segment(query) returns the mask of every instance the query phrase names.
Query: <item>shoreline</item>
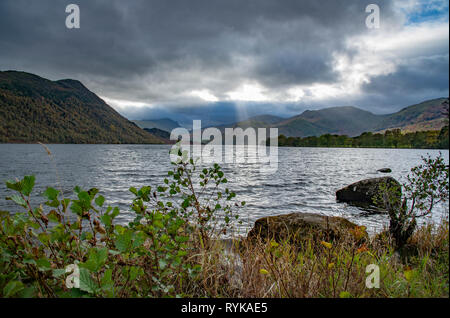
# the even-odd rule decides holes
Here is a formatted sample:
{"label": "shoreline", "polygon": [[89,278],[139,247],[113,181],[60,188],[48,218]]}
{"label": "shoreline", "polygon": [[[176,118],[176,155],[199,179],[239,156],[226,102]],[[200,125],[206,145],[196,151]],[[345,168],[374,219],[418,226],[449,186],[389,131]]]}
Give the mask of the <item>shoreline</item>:
{"label": "shoreline", "polygon": [[[279,148],[298,148],[315,149],[313,148],[324,149],[382,149],[389,150],[387,149],[416,150],[449,150],[450,148],[419,148],[397,147],[354,147],[334,146],[330,147],[322,146],[277,146]],[[175,145],[170,143],[41,143],[47,145],[169,145]],[[38,145],[38,142],[0,142],[0,145]],[[245,145],[232,145],[235,146],[247,146]]]}

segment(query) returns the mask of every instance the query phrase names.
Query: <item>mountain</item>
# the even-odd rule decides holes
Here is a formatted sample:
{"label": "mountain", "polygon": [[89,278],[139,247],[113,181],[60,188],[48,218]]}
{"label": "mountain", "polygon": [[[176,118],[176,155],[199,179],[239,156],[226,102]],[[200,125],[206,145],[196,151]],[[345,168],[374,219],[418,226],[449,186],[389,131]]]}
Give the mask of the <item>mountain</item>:
{"label": "mountain", "polygon": [[419,104],[409,106],[393,114],[379,115],[351,106],[346,106],[326,108],[318,110],[306,110],[302,114],[285,119],[269,115],[264,115],[251,118],[247,120],[235,123],[231,125],[223,125],[218,127],[222,132],[227,127],[233,128],[240,127],[244,129],[248,127],[262,128],[277,127],[279,135],[284,135],[288,137],[297,137],[318,136],[326,134],[347,135],[352,137],[357,136],[364,132],[380,132],[390,129],[398,128],[407,132],[423,130],[439,130],[446,125],[446,120],[448,117],[443,113],[446,107],[444,103],[449,98],[439,98],[426,101]]}
{"label": "mountain", "polygon": [[164,119],[146,120],[135,120],[131,121],[133,122],[138,126],[143,129],[147,128],[148,129],[156,128],[170,133],[173,129],[180,127],[181,127],[179,123],[175,121],[168,118],[162,118]]}
{"label": "mountain", "polygon": [[280,122],[286,118],[272,115],[258,115],[260,116],[255,116],[250,118],[245,121],[248,122],[259,122],[267,124],[274,124]]}
{"label": "mountain", "polygon": [[164,139],[168,144],[170,141],[170,133],[164,130],[163,130],[156,128],[144,128],[144,130],[152,134],[153,135],[157,136]]}
{"label": "mountain", "polygon": [[[393,114],[387,115],[383,118],[382,124],[379,128],[379,130],[398,128],[409,132],[423,130],[439,130],[446,124],[445,120],[449,118],[443,114],[446,108],[446,106],[448,111],[448,98],[439,98],[437,99],[429,100],[418,104],[407,107]],[[443,102],[447,101],[447,106]]]}
{"label": "mountain", "polygon": [[350,106],[344,106],[342,107],[335,107],[312,111],[308,110],[304,112],[299,116],[295,116],[277,124],[280,134],[297,137],[317,135],[327,134],[326,133],[342,135],[357,135],[363,132],[372,130],[380,124],[382,118],[370,112],[362,110],[358,108]]}
{"label": "mountain", "polygon": [[163,143],[161,139],[145,131],[119,114],[95,94],[87,89],[81,82],[69,79],[53,81],[29,73],[13,71],[0,72],[0,142],[30,142],[59,143]]}
{"label": "mountain", "polygon": [[278,116],[270,115],[258,115],[260,116],[256,116],[246,119],[248,120],[241,121],[230,125],[230,124],[215,126],[217,128],[221,131],[224,132],[225,128],[233,128],[240,127],[243,129],[245,129],[249,127],[262,128],[267,128],[272,126],[286,119]]}
{"label": "mountain", "polygon": [[[35,142],[40,141],[46,143],[160,143],[167,142],[167,133],[180,126],[178,122],[167,118],[152,120],[143,120],[131,122],[123,117],[87,88],[79,81],[69,79],[53,81],[25,72],[8,71],[0,73],[0,142]],[[438,130],[445,126],[449,116],[443,114],[446,106],[448,110],[448,98],[439,98],[406,107],[393,114],[379,115],[351,106],[334,107],[317,110],[308,110],[299,115],[289,118],[283,118],[271,115],[260,115],[233,124],[217,126],[222,132],[228,127],[233,128],[240,127],[244,129],[249,127],[262,128],[277,127],[279,134],[295,137],[318,136],[325,134],[356,136],[368,131],[377,132],[398,128],[408,132],[422,130]]]}

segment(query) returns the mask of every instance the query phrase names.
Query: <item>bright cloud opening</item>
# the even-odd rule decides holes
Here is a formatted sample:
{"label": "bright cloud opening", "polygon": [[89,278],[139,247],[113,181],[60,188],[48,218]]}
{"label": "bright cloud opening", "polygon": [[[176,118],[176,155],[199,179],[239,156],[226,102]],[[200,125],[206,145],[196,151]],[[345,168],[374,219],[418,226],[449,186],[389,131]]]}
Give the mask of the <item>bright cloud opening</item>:
{"label": "bright cloud opening", "polygon": [[220,100],[214,95],[212,93],[205,89],[202,90],[196,90],[192,91],[189,93],[191,96],[195,96],[200,98],[205,101],[210,102],[216,102]]}
{"label": "bright cloud opening", "polygon": [[259,84],[250,84],[246,83],[239,87],[237,90],[226,93],[227,97],[228,95],[229,100],[238,101],[266,101],[270,99],[265,95],[265,88]]}

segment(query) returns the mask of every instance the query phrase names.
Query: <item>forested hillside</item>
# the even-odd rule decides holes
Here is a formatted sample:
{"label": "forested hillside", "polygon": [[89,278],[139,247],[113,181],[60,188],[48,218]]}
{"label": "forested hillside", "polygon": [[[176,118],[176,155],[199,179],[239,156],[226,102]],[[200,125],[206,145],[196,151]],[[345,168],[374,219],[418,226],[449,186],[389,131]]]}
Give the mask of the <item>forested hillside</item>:
{"label": "forested hillside", "polygon": [[56,81],[51,81],[29,73],[12,71],[0,72],[0,142],[21,142],[68,143],[162,143],[161,139],[145,131],[123,117],[96,95],[90,91],[78,81],[69,79]]}
{"label": "forested hillside", "polygon": [[346,135],[340,135],[324,134],[319,137],[313,136],[301,138],[302,137],[287,137],[283,135],[279,135],[278,142],[279,146],[302,147],[342,147],[365,148],[404,148],[427,149],[449,149],[449,127],[448,125],[439,130],[421,131],[404,133],[399,129],[388,130],[383,133],[378,133],[366,132],[356,137],[350,137]]}

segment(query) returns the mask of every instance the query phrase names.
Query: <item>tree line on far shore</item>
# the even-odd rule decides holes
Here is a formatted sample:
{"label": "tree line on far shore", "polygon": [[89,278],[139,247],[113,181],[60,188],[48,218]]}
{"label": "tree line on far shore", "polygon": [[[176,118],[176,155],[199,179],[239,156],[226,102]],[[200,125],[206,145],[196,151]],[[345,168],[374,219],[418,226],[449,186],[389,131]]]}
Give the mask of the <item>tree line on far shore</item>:
{"label": "tree line on far shore", "polygon": [[428,149],[449,149],[449,127],[448,125],[439,130],[410,132],[404,133],[399,129],[386,130],[384,133],[379,133],[365,132],[356,137],[350,137],[346,135],[325,134],[320,136],[298,137],[287,137],[281,134],[278,138],[278,145],[289,147],[337,147],[360,148],[405,148]]}

